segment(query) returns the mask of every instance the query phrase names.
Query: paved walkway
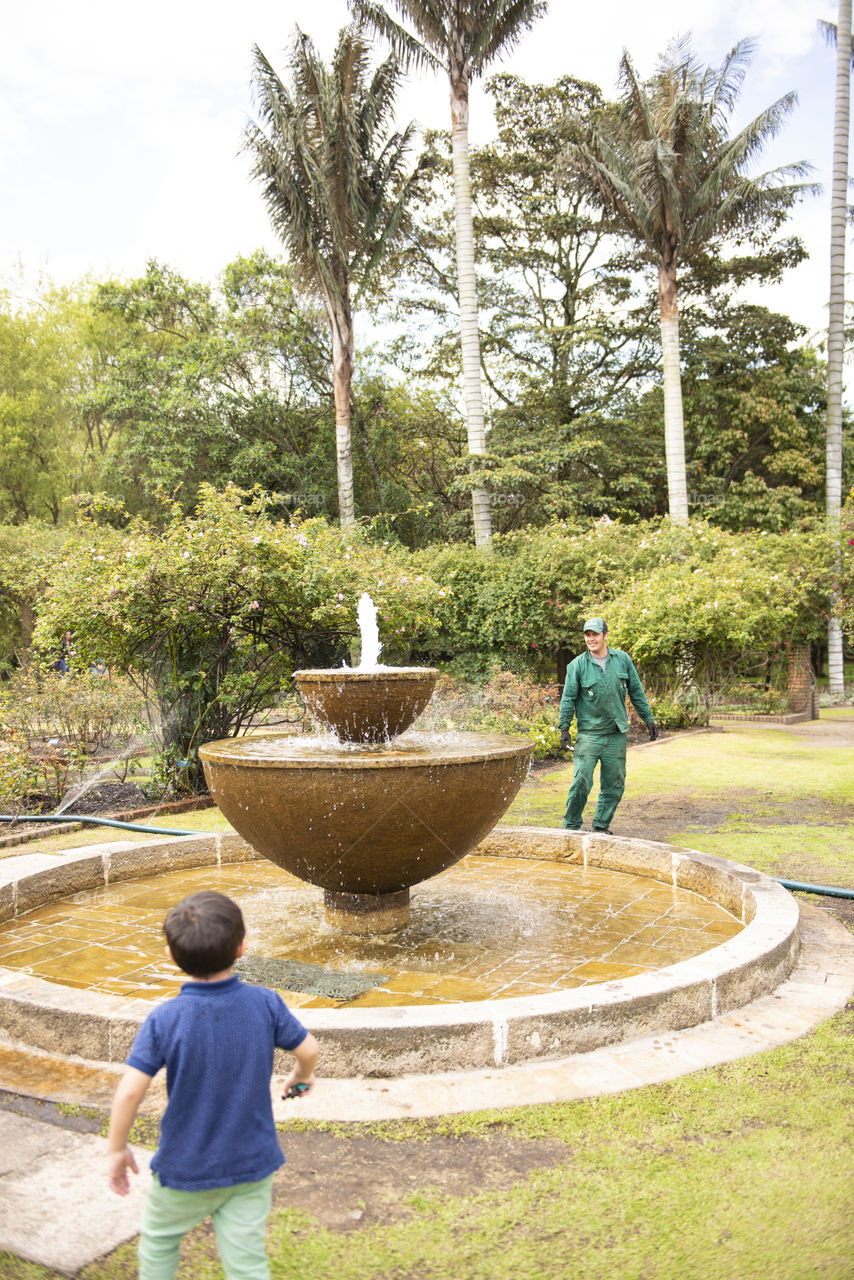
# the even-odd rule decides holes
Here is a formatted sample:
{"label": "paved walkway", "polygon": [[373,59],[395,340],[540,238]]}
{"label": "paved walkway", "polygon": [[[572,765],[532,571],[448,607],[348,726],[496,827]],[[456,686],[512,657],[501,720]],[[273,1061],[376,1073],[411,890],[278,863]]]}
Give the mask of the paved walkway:
{"label": "paved walkway", "polygon": [[[363,1121],[424,1116],[584,1098],[656,1083],[777,1046],[803,1035],[846,1005],[854,993],[854,935],[825,912],[809,903],[801,905],[802,954],[795,972],[775,992],[734,1013],[684,1031],[656,1035],[559,1060],[502,1069],[382,1079],[322,1079],[307,1099],[285,1105],[273,1089],[277,1117]],[[135,1236],[147,1182],[148,1154],[138,1150],[141,1172],[130,1196],[122,1200],[108,1192],[105,1177],[105,1140],[89,1131],[79,1108],[106,1109],[120,1071],[52,1057],[0,1043],[0,1249],[70,1275]]]}

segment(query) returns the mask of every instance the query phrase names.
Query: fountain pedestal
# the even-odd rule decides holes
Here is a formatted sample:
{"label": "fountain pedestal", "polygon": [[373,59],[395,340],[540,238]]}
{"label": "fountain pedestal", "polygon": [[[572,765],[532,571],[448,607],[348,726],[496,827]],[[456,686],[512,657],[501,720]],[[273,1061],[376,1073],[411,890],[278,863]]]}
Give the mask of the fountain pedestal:
{"label": "fountain pedestal", "polygon": [[334,928],[350,933],[377,934],[387,933],[407,924],[410,912],[410,894],[409,887],[395,892],[383,894],[344,893],[324,890],[324,904],[327,921]]}

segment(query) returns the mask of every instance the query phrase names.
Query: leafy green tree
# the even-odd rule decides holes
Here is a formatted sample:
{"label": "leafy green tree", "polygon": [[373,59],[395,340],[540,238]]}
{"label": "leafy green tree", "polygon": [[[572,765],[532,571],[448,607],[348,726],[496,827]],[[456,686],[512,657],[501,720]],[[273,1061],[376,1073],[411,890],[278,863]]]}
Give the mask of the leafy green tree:
{"label": "leafy green tree", "polygon": [[[480,345],[475,267],[468,133],[470,80],[481,73],[499,55],[510,50],[547,7],[547,0],[391,0],[404,25],[394,20],[384,5],[373,0],[349,0],[352,11],[373,30],[390,40],[397,54],[413,65],[446,72],[450,84],[457,269],[463,373],[467,417],[469,453],[475,456],[485,453],[485,430],[482,398]],[[476,546],[485,548],[491,540],[492,529],[488,491],[476,483],[472,489],[473,520]]]}
{"label": "leafy green tree", "polygon": [[[16,525],[0,525],[0,673],[9,668],[26,664],[31,644],[37,602],[51,577],[67,532],[64,528],[40,522]],[[61,631],[54,638],[57,648],[61,637]]]}
{"label": "leafy green tree", "polygon": [[[570,106],[586,112],[602,102],[596,87],[565,77],[551,85],[529,85],[511,74],[489,80],[498,129],[496,142],[471,151],[474,232],[481,308],[489,318],[481,337],[484,374],[496,401],[489,436],[489,451],[472,461],[472,475],[490,495],[492,528],[500,532],[529,521],[591,513],[630,511],[640,498],[627,490],[618,501],[609,483],[647,472],[637,459],[627,465],[622,449],[632,444],[621,423],[633,401],[632,387],[655,372],[655,346],[649,335],[650,299],[637,290],[634,272],[602,212],[592,210],[576,177],[559,163],[564,143],[563,121]],[[450,211],[452,181],[450,155],[444,136],[430,135],[432,165],[438,177],[429,200],[416,207],[417,231],[403,269],[408,287],[399,293],[396,320],[405,322],[408,335],[423,316],[429,317],[433,342],[416,348],[416,372],[449,382],[458,375],[451,333],[455,321],[446,302],[455,289]],[[394,354],[403,368],[412,367],[413,360],[402,341]]]}
{"label": "leafy green tree", "polygon": [[747,172],[764,145],[777,134],[795,106],[795,94],[785,95],[731,137],[727,128],[752,56],[753,43],[742,40],[728,55],[719,69],[701,67],[685,39],[672,45],[660,60],[656,75],[642,83],[626,53],[621,61],[622,96],[616,108],[608,109],[589,120],[577,119],[572,123],[576,136],[566,147],[567,162],[586,183],[591,198],[608,210],[625,233],[643,246],[657,266],[663,365],[664,417],[670,516],[681,524],[688,520],[682,393],[680,378],[678,264],[698,249],[707,252],[730,236],[746,237],[758,229],[778,226],[797,197],[815,188],[787,180],[804,176],[809,167],[802,163],[780,167],[754,177]]}
{"label": "leafy green tree", "polygon": [[418,177],[417,169],[407,172],[407,157],[413,133],[412,124],[401,132],[389,131],[400,74],[398,61],[391,56],[371,73],[366,43],[353,28],[341,31],[331,67],[322,64],[307,36],[298,31],[291,57],[291,88],[286,86],[256,46],[253,84],[260,122],[247,127],[246,146],[254,158],[253,176],[259,181],[273,226],[287,247],[300,281],[323,299],[331,329],[339,509],[342,527],[355,523],[351,426],[351,388],[354,349],[353,310],[377,274],[386,252],[404,229],[406,204]]}
{"label": "leafy green tree", "polygon": [[[689,507],[693,516],[733,530],[755,528],[777,531],[796,526],[802,519],[817,516],[822,507],[824,483],[825,390],[824,367],[811,349],[796,346],[804,331],[787,318],[755,305],[728,306],[711,318],[707,313],[683,327],[683,391],[686,414],[685,444]],[[658,386],[644,395],[632,416],[638,437],[651,443],[657,438],[662,411],[662,390]],[[854,461],[850,442],[847,456],[849,468]]]}
{"label": "leafy green tree", "polygon": [[413,548],[435,540],[466,539],[470,525],[467,487],[460,483],[464,468],[465,446],[465,421],[449,393],[435,386],[418,386],[390,380],[385,371],[367,364],[356,372],[353,407],[354,460],[356,480],[362,494],[362,508],[378,534],[384,530],[390,538]]}
{"label": "leafy green tree", "polygon": [[601,411],[632,377],[647,376],[653,366],[645,334],[649,317],[648,298],[637,290],[627,258],[604,213],[591,207],[585,188],[561,162],[566,139],[564,124],[567,115],[587,116],[603,107],[601,94],[597,87],[565,76],[550,85],[530,84],[509,73],[493,77],[486,86],[494,101],[497,135],[494,142],[471,151],[476,253],[483,268],[479,288],[489,315],[488,331],[483,335],[485,366],[490,386],[502,404],[510,406],[531,389],[540,394],[547,387],[561,402],[560,411],[565,421],[595,407]]}
{"label": "leafy green tree", "polygon": [[17,523],[36,521],[59,525],[64,517],[64,498],[91,483],[98,476],[99,458],[81,420],[78,401],[88,382],[92,350],[86,287],[70,289],[43,288],[27,303],[0,292],[0,522]]}
{"label": "leafy green tree", "polygon": [[115,342],[109,359],[101,361],[82,409],[86,422],[103,437],[110,468],[102,483],[133,512],[157,515],[161,493],[177,494],[186,509],[192,509],[201,483],[261,484],[292,496],[294,506],[307,496],[315,498],[315,509],[325,507],[330,484],[334,487],[334,463],[320,427],[330,416],[331,394],[321,317],[298,300],[288,268],[261,253],[229,263],[216,286],[192,282],[154,261],[139,280],[103,283],[95,291],[94,308],[115,324]]}
{"label": "leafy green tree", "polygon": [[854,637],[854,489],[852,487],[842,508],[840,525],[841,535],[838,546],[839,552],[837,566],[838,571],[837,590],[834,611],[840,619],[840,624],[849,638]]}
{"label": "leafy green tree", "polygon": [[[683,687],[683,695],[696,690],[708,706],[725,696],[728,682],[746,677],[768,679],[771,665],[793,644],[815,643],[825,634],[833,577],[834,544],[820,518],[779,536],[750,530],[732,534],[701,523],[693,523],[687,536],[677,541],[666,527],[643,541],[655,558],[638,557],[631,571],[602,604],[610,629],[631,652],[640,669],[651,676],[660,687]],[[685,688],[685,672],[690,672],[690,682]]]}
{"label": "leafy green tree", "polygon": [[48,664],[53,660],[56,636],[72,629],[79,662],[100,662],[127,675],[159,714],[158,732],[174,760],[181,759],[191,786],[204,786],[196,751],[206,741],[240,733],[252,719],[281,699],[296,666],[339,665],[358,631],[357,604],[362,591],[369,590],[378,608],[385,657],[405,659],[414,640],[432,630],[438,588],[425,573],[413,573],[404,554],[371,541],[358,527],[345,532],[320,519],[282,520],[268,495],[227,488],[222,494],[202,485],[198,510],[189,516],[174,505],[165,526],[136,519],[124,530],[96,526],[84,519],[57,556],[38,603],[35,645]]}

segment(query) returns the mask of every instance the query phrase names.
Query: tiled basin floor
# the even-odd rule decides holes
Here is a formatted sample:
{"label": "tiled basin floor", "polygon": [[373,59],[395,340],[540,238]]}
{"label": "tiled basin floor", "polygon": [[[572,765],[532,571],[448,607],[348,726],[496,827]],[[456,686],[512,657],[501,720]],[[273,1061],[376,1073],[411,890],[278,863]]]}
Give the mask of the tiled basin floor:
{"label": "tiled basin floor", "polygon": [[186,894],[207,887],[228,894],[241,904],[247,923],[247,954],[296,960],[330,971],[371,975],[375,986],[348,1000],[283,988],[285,999],[294,1008],[376,1007],[381,1005],[438,1004],[535,994],[639,975],[694,956],[731,938],[743,927],[728,911],[696,894],[641,876],[547,861],[470,856],[437,877],[413,888],[411,923],[395,933],[367,938],[341,937],[326,925],[320,890],[301,883],[269,862],[253,861],[167,873],[84,892],[40,908],[0,927],[0,965],[54,982],[119,995],[156,999],[173,994],[183,977],[165,956],[161,925],[168,908]]}

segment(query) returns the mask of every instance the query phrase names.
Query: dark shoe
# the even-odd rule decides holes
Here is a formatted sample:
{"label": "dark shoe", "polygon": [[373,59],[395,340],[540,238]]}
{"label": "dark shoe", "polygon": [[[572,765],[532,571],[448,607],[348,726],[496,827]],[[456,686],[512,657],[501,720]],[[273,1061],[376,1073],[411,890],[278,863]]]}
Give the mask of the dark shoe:
{"label": "dark shoe", "polygon": [[564,826],[564,829],[572,833],[582,833],[585,829],[582,827],[568,827]]}
{"label": "dark shoe", "polygon": [[592,829],[594,833],[608,834],[612,834],[611,829],[609,828],[605,828],[593,827]]}

